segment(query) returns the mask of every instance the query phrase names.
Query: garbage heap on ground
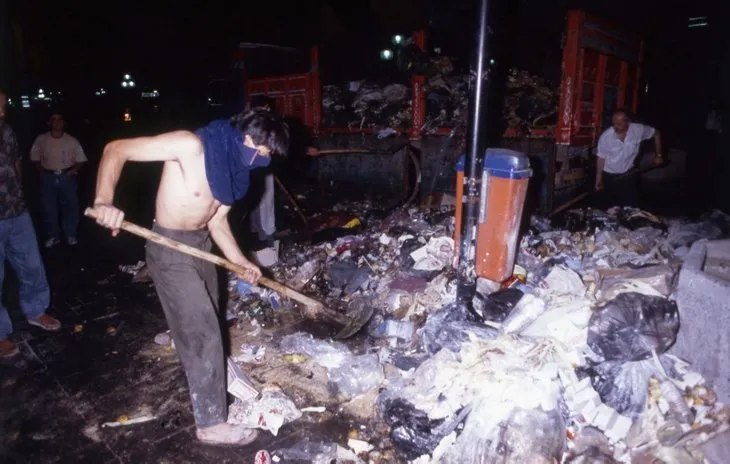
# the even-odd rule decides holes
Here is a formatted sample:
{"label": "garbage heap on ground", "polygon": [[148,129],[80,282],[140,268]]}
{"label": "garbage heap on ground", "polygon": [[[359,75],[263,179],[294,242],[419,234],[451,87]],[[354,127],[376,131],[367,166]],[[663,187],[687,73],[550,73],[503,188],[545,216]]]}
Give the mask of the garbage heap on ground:
{"label": "garbage heap on ground", "polygon": [[[411,88],[403,83],[393,83],[383,86],[363,79],[342,85],[324,85],[322,90],[323,126],[330,127],[393,129],[405,129],[411,126]],[[529,134],[533,128],[550,129],[555,126],[559,102],[559,89],[538,76],[524,70],[510,69],[507,76],[505,102],[503,110],[503,124],[521,134]],[[464,128],[466,124],[470,76],[466,74],[455,74],[453,64],[445,57],[441,57],[438,65],[433,66],[433,73],[427,77],[426,94],[426,124],[422,129],[426,134],[435,132],[441,128]]]}
{"label": "garbage heap on ground", "polygon": [[457,284],[453,269],[453,212],[398,211],[376,218],[371,205],[344,205],[340,209],[369,218],[366,226],[335,227],[313,234],[312,243],[285,246],[274,277],[338,310],[372,307],[376,313],[360,335],[342,342],[300,330],[276,331],[283,314],[295,312],[293,304],[268,290],[243,288],[231,280],[230,318],[238,320],[232,357],[251,380],[244,380],[253,392],[232,406],[231,419],[276,433],[283,424],[294,421],[323,422],[351,418],[343,435],[310,437],[272,452],[276,459],[316,462],[513,463],[685,463],[726,462],[723,448],[730,437],[730,409],[719,402],[711,386],[682,359],[667,353],[679,333],[680,317],[673,295],[675,279],[689,245],[702,238],[717,239],[730,234],[730,217],[716,211],[697,220],[662,219],[637,209],[573,210],[554,223],[534,216],[518,250],[515,277],[502,284],[479,279],[466,305],[457,303]]}

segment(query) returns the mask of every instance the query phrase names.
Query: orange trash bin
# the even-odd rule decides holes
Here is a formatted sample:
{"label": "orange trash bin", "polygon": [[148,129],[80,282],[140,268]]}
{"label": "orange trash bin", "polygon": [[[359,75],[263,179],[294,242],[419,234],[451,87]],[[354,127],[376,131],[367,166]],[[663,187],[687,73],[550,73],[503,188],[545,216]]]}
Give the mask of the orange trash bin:
{"label": "orange trash bin", "polygon": [[[505,149],[488,149],[483,162],[482,180],[476,243],[475,269],[477,276],[501,283],[512,275],[517,250],[521,220],[530,177],[532,176],[528,157],[522,153]],[[464,158],[462,155],[457,165],[455,228],[454,238],[457,250],[459,249],[460,229],[463,199]]]}

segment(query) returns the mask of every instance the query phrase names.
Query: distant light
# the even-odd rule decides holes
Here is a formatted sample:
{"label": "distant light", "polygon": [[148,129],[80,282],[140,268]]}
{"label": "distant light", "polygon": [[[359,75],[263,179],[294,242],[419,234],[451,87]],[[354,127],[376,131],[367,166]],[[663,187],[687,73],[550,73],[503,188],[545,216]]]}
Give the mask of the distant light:
{"label": "distant light", "polygon": [[101,96],[101,92],[100,91],[96,91],[95,94],[97,96]]}
{"label": "distant light", "polygon": [[403,36],[398,34],[399,35],[394,35],[392,40],[393,44],[398,45],[402,43],[403,41]]}
{"label": "distant light", "polygon": [[706,16],[697,16],[695,17],[690,17],[688,20],[688,28],[694,28],[707,27],[708,25],[708,17]]}
{"label": "distant light", "polygon": [[128,111],[124,113],[123,117],[123,121],[126,122],[130,122],[132,121],[132,117],[130,112]]}
{"label": "distant light", "polygon": [[492,65],[494,65],[496,62],[493,58],[489,60],[489,64]]}
{"label": "distant light", "polygon": [[380,52],[380,58],[383,60],[391,60],[393,57],[393,53],[392,51],[388,49],[385,49]]}
{"label": "distant light", "polygon": [[129,84],[130,87],[135,87],[135,83],[134,81],[130,81]]}
{"label": "distant light", "polygon": [[8,103],[11,107],[14,106],[14,103],[12,98],[8,98]]}
{"label": "distant light", "polygon": [[123,81],[122,83],[122,87],[126,88],[127,86],[128,88],[129,84],[127,81]]}
{"label": "distant light", "polygon": [[44,92],[44,91],[42,88],[38,90],[38,92],[39,94],[43,94]]}
{"label": "distant light", "polygon": [[131,78],[132,77],[128,74],[125,74],[124,77],[125,80],[130,80]]}

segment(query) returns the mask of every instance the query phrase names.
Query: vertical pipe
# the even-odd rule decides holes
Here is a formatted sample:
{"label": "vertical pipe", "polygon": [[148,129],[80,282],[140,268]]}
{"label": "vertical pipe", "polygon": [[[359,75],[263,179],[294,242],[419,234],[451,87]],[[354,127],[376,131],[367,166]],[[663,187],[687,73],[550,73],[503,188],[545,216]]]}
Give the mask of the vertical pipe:
{"label": "vertical pipe", "polygon": [[487,84],[485,78],[488,59],[488,0],[479,0],[479,8],[477,38],[477,45],[472,64],[472,70],[476,80],[472,85],[468,111],[468,121],[467,125],[464,182],[463,211],[461,227],[458,275],[460,284],[458,293],[460,303],[464,303],[468,297],[466,288],[474,284],[476,277],[474,270],[476,230],[478,223],[478,215],[481,175],[481,161],[485,151],[486,145],[484,129],[485,125]]}

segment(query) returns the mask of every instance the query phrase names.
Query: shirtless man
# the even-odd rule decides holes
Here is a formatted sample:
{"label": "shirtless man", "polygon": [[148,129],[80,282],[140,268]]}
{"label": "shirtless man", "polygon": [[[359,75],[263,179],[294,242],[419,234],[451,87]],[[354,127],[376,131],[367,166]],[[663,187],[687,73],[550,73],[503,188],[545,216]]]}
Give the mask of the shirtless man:
{"label": "shirtless man", "polygon": [[[240,278],[254,284],[261,276],[261,271],[244,257],[231,231],[227,216],[232,204],[245,196],[248,186],[250,169],[268,166],[271,154],[287,154],[290,130],[284,121],[268,111],[254,110],[233,117],[230,121],[215,121],[195,132],[177,131],[156,136],[113,141],[105,147],[98,174],[94,207],[98,215],[97,222],[117,235],[125,215],[113,205],[114,192],[125,162],[130,161],[142,162],[163,161],[164,168],[156,200],[156,219],[152,230],[167,237],[207,251],[211,249],[211,237],[228,260],[247,269]],[[148,241],[147,248],[147,263],[177,350],[187,376],[197,430],[198,440],[214,444],[249,444],[257,438],[257,431],[227,423],[226,368],[217,309],[219,305],[215,266]]]}

